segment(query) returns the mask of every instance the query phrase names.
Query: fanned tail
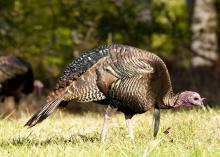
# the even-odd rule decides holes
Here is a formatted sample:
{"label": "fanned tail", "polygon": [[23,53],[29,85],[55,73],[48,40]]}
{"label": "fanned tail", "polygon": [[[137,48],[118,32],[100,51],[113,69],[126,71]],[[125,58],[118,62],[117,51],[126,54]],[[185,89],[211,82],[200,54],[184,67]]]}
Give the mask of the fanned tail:
{"label": "fanned tail", "polygon": [[63,100],[63,96],[56,98],[55,100],[51,101],[45,105],[42,109],[32,116],[24,126],[27,126],[32,127],[41,122],[45,119],[51,114],[52,114],[59,105]]}

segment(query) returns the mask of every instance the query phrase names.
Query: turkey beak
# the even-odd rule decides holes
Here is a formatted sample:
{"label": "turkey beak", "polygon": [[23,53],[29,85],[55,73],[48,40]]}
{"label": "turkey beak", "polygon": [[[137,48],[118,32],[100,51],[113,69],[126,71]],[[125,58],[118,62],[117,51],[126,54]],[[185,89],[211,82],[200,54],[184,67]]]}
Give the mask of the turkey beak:
{"label": "turkey beak", "polygon": [[201,104],[199,104],[200,108],[201,106],[203,110],[206,111],[206,109],[203,102],[206,98],[201,98]]}
{"label": "turkey beak", "polygon": [[201,98],[201,105],[199,106],[204,106],[204,105],[203,101],[207,98]]}
{"label": "turkey beak", "polygon": [[202,103],[203,101],[204,100],[207,98],[201,98]]}

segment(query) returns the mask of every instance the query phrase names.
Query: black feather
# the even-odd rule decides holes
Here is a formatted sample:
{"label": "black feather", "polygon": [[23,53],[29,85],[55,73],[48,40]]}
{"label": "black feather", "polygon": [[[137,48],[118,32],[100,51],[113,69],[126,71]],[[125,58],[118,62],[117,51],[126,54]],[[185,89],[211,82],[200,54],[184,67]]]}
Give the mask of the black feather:
{"label": "black feather", "polygon": [[72,79],[72,77],[77,76],[83,73],[87,70],[93,65],[101,58],[109,54],[109,46],[100,46],[102,47],[95,48],[84,54],[78,58],[73,61],[68,65],[63,73],[62,77],[58,80],[57,87],[56,86],[57,89],[61,87],[65,87],[69,85],[68,83],[70,83],[67,81]]}
{"label": "black feather", "polygon": [[23,126],[27,126],[31,127],[34,126],[38,123],[39,123],[45,119],[51,114],[52,114],[59,105],[63,100],[63,96],[60,97],[50,102],[39,111],[30,118],[29,121]]}

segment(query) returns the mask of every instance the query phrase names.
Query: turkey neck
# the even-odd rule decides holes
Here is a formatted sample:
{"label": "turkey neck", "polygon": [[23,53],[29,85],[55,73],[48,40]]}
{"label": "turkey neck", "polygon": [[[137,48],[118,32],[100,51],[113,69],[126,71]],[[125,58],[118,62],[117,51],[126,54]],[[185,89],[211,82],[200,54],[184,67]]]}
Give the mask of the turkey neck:
{"label": "turkey neck", "polygon": [[163,105],[160,105],[160,108],[164,109],[163,108],[165,109],[168,108],[174,108],[177,104],[178,100],[177,102],[179,95],[180,94],[173,94],[171,91],[170,94],[166,95],[163,100]]}

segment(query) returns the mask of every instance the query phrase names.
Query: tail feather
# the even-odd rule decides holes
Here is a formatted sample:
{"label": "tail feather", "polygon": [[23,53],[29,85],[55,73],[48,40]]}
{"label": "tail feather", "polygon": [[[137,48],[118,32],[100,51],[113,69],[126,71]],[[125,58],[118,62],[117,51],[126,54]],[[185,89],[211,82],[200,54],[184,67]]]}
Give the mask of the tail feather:
{"label": "tail feather", "polygon": [[59,105],[63,100],[63,96],[62,96],[58,98],[52,101],[51,101],[45,105],[42,109],[32,116],[29,120],[24,126],[27,126],[32,127],[36,125],[38,123],[39,123],[45,119],[51,114],[54,112],[54,111]]}

